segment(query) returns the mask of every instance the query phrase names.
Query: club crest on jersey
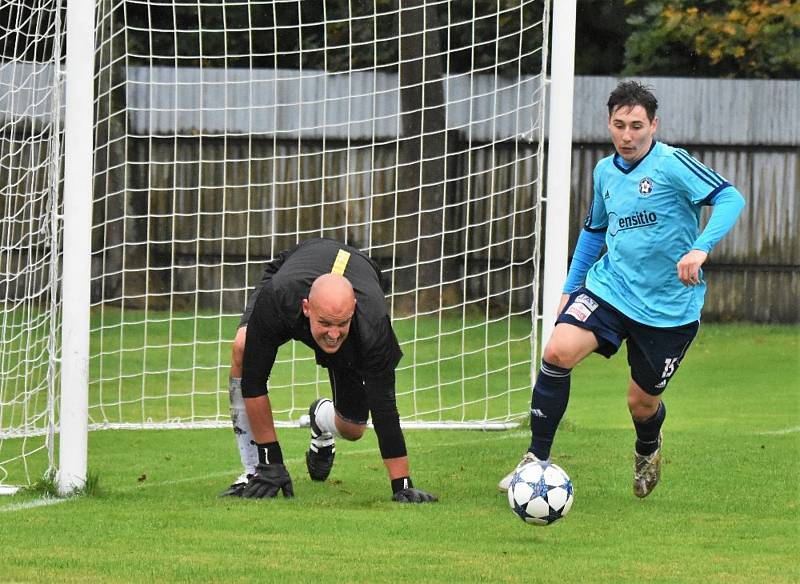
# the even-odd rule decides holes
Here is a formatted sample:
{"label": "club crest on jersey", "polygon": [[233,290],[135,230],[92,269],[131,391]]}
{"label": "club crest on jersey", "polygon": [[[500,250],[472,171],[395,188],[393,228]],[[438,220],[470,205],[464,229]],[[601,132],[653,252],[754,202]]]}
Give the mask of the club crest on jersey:
{"label": "club crest on jersey", "polygon": [[648,177],[643,177],[639,182],[638,188],[639,192],[642,197],[647,197],[651,195],[653,190],[653,181]]}

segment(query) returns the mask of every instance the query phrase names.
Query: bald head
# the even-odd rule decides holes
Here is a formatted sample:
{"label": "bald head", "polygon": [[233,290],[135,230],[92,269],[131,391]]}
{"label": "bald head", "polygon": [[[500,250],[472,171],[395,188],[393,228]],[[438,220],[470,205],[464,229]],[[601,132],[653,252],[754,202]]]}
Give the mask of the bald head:
{"label": "bald head", "polygon": [[330,273],[319,276],[313,283],[307,298],[302,301],[303,314],[308,318],[312,336],[320,347],[327,353],[335,353],[341,347],[349,332],[356,305],[356,299],[351,283],[344,277],[337,274]]}
{"label": "bald head", "polygon": [[355,303],[355,295],[351,284],[347,278],[338,274],[328,273],[320,276],[314,280],[309,292],[308,298],[309,302],[316,304],[327,304],[331,306],[341,307],[344,309],[352,309]]}

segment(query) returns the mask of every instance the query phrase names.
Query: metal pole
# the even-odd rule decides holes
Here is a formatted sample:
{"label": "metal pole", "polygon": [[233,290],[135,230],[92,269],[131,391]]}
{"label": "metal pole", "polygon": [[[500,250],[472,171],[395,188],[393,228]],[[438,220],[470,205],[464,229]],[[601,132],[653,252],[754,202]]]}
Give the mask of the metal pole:
{"label": "metal pole", "polygon": [[66,34],[67,40],[66,73],[64,188],[64,227],[62,333],[59,463],[59,469],[56,479],[60,493],[65,495],[83,487],[86,481],[88,448],[88,376],[91,249],[93,122],[94,10],[94,0],[68,0],[66,14]]}
{"label": "metal pole", "polygon": [[542,351],[551,334],[567,271],[571,169],[572,127],[576,0],[554,0],[554,9],[551,62],[547,179],[546,186],[546,218],[542,320],[542,340],[540,347]]}

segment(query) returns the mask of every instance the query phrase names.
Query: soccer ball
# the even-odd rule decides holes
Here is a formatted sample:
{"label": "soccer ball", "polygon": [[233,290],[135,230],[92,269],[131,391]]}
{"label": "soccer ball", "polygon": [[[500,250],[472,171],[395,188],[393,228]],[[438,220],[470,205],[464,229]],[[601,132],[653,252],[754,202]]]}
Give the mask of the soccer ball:
{"label": "soccer ball", "polygon": [[548,525],[556,521],[568,513],[574,500],[572,482],[563,469],[556,465],[548,462],[532,462],[524,466],[514,474],[507,492],[510,507],[517,516],[527,523],[538,525]]}

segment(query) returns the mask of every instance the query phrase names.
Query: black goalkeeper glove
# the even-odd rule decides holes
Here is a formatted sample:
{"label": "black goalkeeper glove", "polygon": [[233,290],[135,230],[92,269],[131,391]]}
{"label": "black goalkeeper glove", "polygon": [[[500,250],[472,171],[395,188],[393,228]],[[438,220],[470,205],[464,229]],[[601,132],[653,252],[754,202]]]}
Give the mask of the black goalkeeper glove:
{"label": "black goalkeeper glove", "polygon": [[396,502],[407,503],[418,503],[435,502],[438,500],[436,496],[423,490],[416,488],[407,488],[394,493],[391,499]]}
{"label": "black goalkeeper glove", "polygon": [[418,503],[435,502],[438,500],[436,496],[423,490],[414,487],[409,476],[391,480],[393,492],[392,500],[396,502],[407,503]]}
{"label": "black goalkeeper glove", "polygon": [[245,498],[272,498],[276,497],[279,491],[282,491],[285,497],[294,497],[292,481],[286,468],[283,464],[258,464],[255,468],[255,472],[248,482],[243,491],[241,496]]}

